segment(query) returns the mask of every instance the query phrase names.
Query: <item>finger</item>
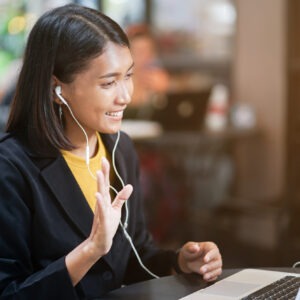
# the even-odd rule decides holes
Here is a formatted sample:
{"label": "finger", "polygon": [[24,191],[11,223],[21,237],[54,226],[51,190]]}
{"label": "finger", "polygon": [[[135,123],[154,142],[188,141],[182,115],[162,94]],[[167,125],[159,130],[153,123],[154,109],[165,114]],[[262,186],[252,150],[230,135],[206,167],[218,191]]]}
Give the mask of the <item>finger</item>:
{"label": "finger", "polygon": [[205,255],[203,259],[205,263],[207,263],[213,260],[220,259],[221,255],[218,248],[216,247],[208,251]]}
{"label": "finger", "polygon": [[115,199],[112,204],[113,207],[119,209],[121,209],[124,203],[130,196],[133,190],[133,186],[128,184],[118,193]]}
{"label": "finger", "polygon": [[217,279],[217,277],[221,275],[222,271],[222,269],[220,268],[216,268],[218,269],[215,269],[212,271],[205,274],[204,273],[203,279],[207,281],[213,281]]}
{"label": "finger", "polygon": [[184,247],[186,251],[190,253],[190,254],[197,253],[200,249],[199,244],[195,242],[188,242],[185,246],[187,247]]}
{"label": "finger", "polygon": [[[96,195],[96,203],[97,215],[99,219],[103,219],[104,215],[105,215],[105,211],[108,206],[108,203],[103,199],[105,199],[102,194],[97,192]],[[96,210],[95,211],[96,213]]]}
{"label": "finger", "polygon": [[103,195],[105,193],[104,184],[104,175],[102,170],[98,170],[96,173],[97,177],[97,191]]}
{"label": "finger", "polygon": [[214,249],[212,250],[205,254],[205,255],[203,259],[204,262],[207,263],[209,262],[217,257],[219,253],[217,249]]}
{"label": "finger", "polygon": [[216,277],[205,280],[205,281],[210,282],[216,281],[218,278],[218,276],[216,276]]}
{"label": "finger", "polygon": [[96,217],[97,217],[99,213],[98,202],[99,202],[101,198],[101,194],[96,192],[95,194],[96,200],[94,212],[94,220],[95,218]]}
{"label": "finger", "polygon": [[102,202],[103,202],[107,205],[111,203],[110,195],[109,194],[109,190],[107,193],[107,190],[105,186],[105,181],[103,172],[100,170],[98,170],[96,174],[97,174],[97,178],[98,194],[99,192],[102,196]]}
{"label": "finger", "polygon": [[100,193],[96,193],[96,195],[95,196],[97,201],[96,202],[94,214],[93,223],[91,233],[90,235],[92,239],[93,238],[97,230],[98,224],[99,226],[99,221],[103,216],[103,206],[102,208],[103,203],[101,203],[102,199],[102,195]]}
{"label": "finger", "polygon": [[102,157],[102,170],[104,177],[105,188],[105,192],[109,192],[109,185],[110,187],[109,177],[110,165],[108,161],[105,157]]}
{"label": "finger", "polygon": [[200,267],[200,274],[203,274],[211,272],[211,271],[222,267],[222,260],[220,259],[218,260],[213,261],[208,264],[206,264]]}
{"label": "finger", "polygon": [[203,256],[203,261],[206,263],[219,257],[220,255],[219,249],[218,248],[216,244],[212,242],[199,242],[198,245],[199,249],[200,248],[197,253],[198,255],[198,257]]}
{"label": "finger", "polygon": [[201,256],[203,250],[202,249],[198,243],[194,242],[187,242],[183,247],[181,251],[186,260],[190,261]]}

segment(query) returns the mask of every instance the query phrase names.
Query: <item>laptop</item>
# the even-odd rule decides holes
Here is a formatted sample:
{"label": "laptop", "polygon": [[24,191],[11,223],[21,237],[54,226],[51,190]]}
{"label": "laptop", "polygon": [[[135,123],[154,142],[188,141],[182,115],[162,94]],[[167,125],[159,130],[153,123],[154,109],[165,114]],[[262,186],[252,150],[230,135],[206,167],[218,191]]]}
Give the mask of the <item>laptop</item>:
{"label": "laptop", "polygon": [[[295,285],[295,292],[291,293],[291,297],[288,297],[288,291],[283,291],[284,298],[281,299],[295,299],[300,286],[300,274],[257,269],[244,269],[207,287],[182,298],[180,300],[225,300],[248,299],[255,299],[249,295],[256,293],[265,287],[264,292],[268,289],[270,284],[274,289],[275,283],[278,288],[278,282],[288,281],[285,285],[288,289]],[[254,298],[256,299],[279,299],[279,296],[271,296],[260,296],[261,298]]]}
{"label": "laptop", "polygon": [[159,123],[165,131],[199,131],[203,127],[211,89],[209,88],[199,90],[190,90],[171,93],[171,92],[168,93],[162,98],[155,99],[158,101],[152,101],[152,107],[151,120]]}

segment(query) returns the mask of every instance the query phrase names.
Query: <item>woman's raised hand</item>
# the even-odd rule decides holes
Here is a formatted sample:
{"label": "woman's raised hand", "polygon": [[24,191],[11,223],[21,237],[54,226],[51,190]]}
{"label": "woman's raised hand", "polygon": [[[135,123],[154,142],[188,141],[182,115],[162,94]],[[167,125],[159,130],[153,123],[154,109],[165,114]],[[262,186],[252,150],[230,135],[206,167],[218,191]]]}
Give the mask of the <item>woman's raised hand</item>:
{"label": "woman's raised hand", "polygon": [[103,256],[110,250],[112,243],[113,238],[119,225],[121,217],[121,211],[122,207],[125,202],[130,196],[132,192],[133,188],[131,185],[127,185],[118,193],[113,201],[111,200],[110,191],[109,171],[110,169],[109,162],[104,157],[102,160],[102,169],[97,172],[98,193],[97,191],[96,196],[97,199],[93,224],[91,233],[89,239],[93,246],[95,251],[99,256]]}

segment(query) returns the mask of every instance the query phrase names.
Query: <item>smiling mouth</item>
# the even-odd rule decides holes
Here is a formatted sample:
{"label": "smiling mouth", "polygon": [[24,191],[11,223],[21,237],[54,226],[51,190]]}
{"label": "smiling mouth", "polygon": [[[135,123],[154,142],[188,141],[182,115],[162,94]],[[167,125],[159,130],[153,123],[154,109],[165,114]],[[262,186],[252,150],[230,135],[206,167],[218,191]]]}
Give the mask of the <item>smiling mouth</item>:
{"label": "smiling mouth", "polygon": [[115,117],[122,117],[123,115],[123,109],[122,111],[114,112],[108,112],[104,113],[108,116]]}

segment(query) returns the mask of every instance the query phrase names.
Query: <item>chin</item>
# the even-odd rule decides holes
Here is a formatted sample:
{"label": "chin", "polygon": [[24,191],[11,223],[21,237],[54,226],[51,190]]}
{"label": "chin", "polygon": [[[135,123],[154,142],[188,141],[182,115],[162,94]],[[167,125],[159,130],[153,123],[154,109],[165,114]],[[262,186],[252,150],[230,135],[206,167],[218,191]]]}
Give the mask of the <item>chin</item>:
{"label": "chin", "polygon": [[121,126],[114,126],[100,130],[100,132],[104,133],[105,134],[114,134],[121,130]]}

